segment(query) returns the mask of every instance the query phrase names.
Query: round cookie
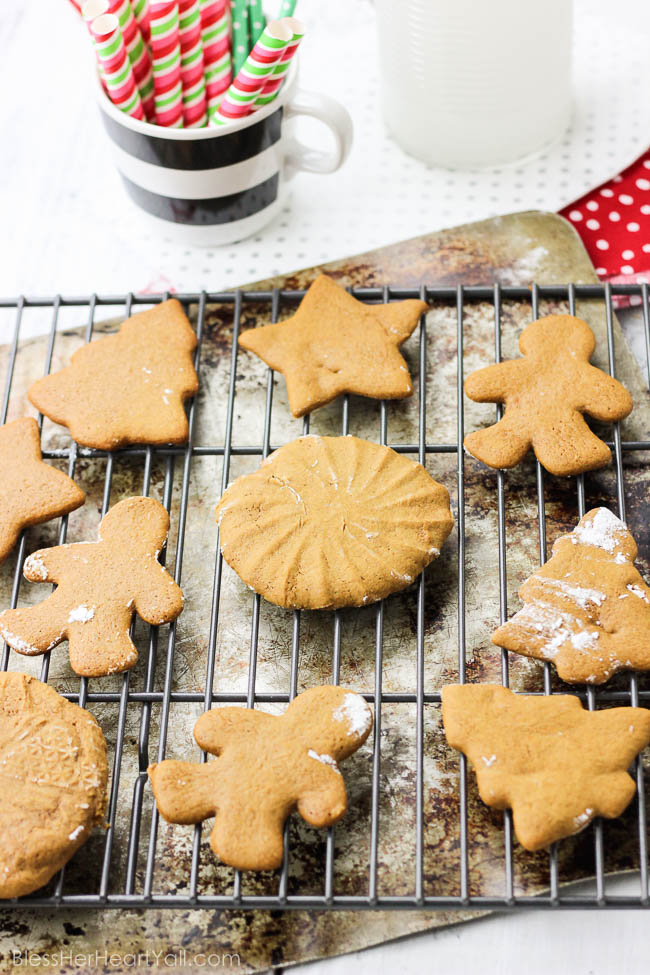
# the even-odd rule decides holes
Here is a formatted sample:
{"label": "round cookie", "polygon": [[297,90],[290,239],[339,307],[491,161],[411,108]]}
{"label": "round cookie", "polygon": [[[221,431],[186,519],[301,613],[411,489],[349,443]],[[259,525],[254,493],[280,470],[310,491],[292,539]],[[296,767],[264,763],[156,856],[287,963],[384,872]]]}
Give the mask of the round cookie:
{"label": "round cookie", "polygon": [[304,436],[280,448],[267,458],[256,472],[237,479],[224,494],[217,508],[223,557],[244,582],[269,601],[286,608],[321,609],[363,606],[408,586],[428,563],[436,558],[453,525],[447,489],[432,478],[423,467],[386,447],[353,437]]}
{"label": "round cookie", "polygon": [[23,674],[2,672],[0,676],[0,898],[9,898],[29,893],[45,885],[84,842],[95,825],[103,822],[107,796],[107,765],[105,740],[97,722],[91,714],[60,696],[55,690],[35,678]]}

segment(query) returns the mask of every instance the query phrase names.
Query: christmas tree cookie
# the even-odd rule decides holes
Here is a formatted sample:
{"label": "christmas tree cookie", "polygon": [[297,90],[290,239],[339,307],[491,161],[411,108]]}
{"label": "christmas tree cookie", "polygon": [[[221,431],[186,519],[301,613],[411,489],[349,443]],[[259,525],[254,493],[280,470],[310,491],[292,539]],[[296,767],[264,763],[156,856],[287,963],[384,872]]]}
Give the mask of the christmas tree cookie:
{"label": "christmas tree cookie", "polygon": [[643,708],[622,707],[595,711],[584,710],[578,698],[570,695],[536,696],[519,695],[499,685],[465,685],[445,686],[442,691],[442,711],[445,733],[450,745],[464,753],[474,766],[481,800],[495,809],[512,808],[515,833],[522,846],[531,851],[540,849],[559,839],[580,832],[597,816],[614,818],[621,815],[635,794],[635,783],[627,771],[634,758],[650,741],[650,711]]}
{"label": "christmas tree cookie", "polygon": [[28,395],[34,406],[53,421],[68,427],[72,436],[80,445],[110,451],[132,443],[163,444],[181,444],[188,440],[188,423],[183,402],[196,393],[199,386],[192,355],[197,343],[196,336],[179,302],[172,299],[126,319],[118,333],[84,345],[75,352],[68,367],[38,380],[29,388]]}
{"label": "christmas tree cookie", "polygon": [[495,468],[509,468],[518,464],[532,447],[538,460],[553,475],[572,475],[606,466],[611,460],[611,450],[587,426],[583,413],[606,423],[621,420],[631,412],[633,405],[630,395],[618,381],[590,364],[589,360],[595,348],[595,337],[587,324],[574,316],[552,315],[531,323],[520,335],[519,345],[523,358],[491,365],[468,375],[465,386],[466,395],[476,402],[505,403],[505,415],[496,425],[468,434],[464,441],[466,450],[483,463]]}
{"label": "christmas tree cookie", "polygon": [[602,683],[621,669],[650,670],[650,590],[633,564],[638,550],[634,539],[622,521],[605,508],[597,508],[587,513],[572,532],[555,542],[551,559],[528,579],[518,592],[525,606],[495,631],[491,640],[497,645],[526,656],[553,662],[561,678],[570,683]]}

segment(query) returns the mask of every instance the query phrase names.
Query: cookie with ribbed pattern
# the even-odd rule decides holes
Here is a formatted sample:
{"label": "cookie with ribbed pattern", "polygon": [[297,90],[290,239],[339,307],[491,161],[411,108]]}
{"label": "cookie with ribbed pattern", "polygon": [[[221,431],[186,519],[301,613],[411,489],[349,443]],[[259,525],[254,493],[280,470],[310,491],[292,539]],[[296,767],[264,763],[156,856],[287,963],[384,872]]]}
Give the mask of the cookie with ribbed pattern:
{"label": "cookie with ribbed pattern", "polygon": [[630,395],[622,384],[589,362],[596,345],[594,334],[585,321],[569,315],[551,315],[536,321],[525,328],[520,337],[519,345],[523,358],[494,364],[470,374],[465,383],[466,394],[471,400],[505,404],[505,414],[498,423],[467,435],[463,443],[468,452],[488,466],[508,469],[519,463],[531,448],[542,465],[552,474],[569,476],[600,468],[610,463],[612,451],[589,428],[583,414],[608,423],[623,419],[632,411],[633,403]]}
{"label": "cookie with ribbed pattern", "polygon": [[371,398],[400,399],[412,395],[413,387],[407,364],[399,350],[404,341],[410,336],[427,307],[426,302],[414,299],[380,304],[370,304],[359,301],[326,275],[320,275],[311,285],[293,316],[281,322],[248,330],[238,337],[240,346],[255,353],[269,366],[285,376],[290,407],[294,416],[299,417],[330,402],[343,393],[351,393]]}
{"label": "cookie with ribbed pattern", "polygon": [[87,839],[94,826],[103,823],[106,806],[108,770],[104,737],[94,717],[87,711],[61,697],[53,688],[30,676],[5,672],[0,674],[0,898],[11,898],[32,892],[46,884]]}
{"label": "cookie with ribbed pattern", "polygon": [[210,841],[212,850],[225,863],[239,869],[260,870],[275,869],[283,863],[283,826],[290,813],[296,809],[306,822],[317,827],[328,827],[339,821],[347,809],[346,789],[338,764],[356,751],[368,737],[372,726],[372,710],[360,695],[339,686],[314,687],[297,696],[281,716],[237,707],[214,708],[201,716],[194,727],[194,738],[200,747],[218,758],[207,763],[166,760],[148,769],[159,812],[169,823],[194,824],[215,815]]}
{"label": "cookie with ribbed pattern", "polygon": [[353,437],[306,436],[290,442],[270,455],[256,472],[240,477],[226,490],[217,507],[222,556],[246,584],[273,603],[288,608],[323,609],[370,604],[410,585],[419,573],[436,558],[453,525],[448,492],[422,466],[386,447]]}
{"label": "cookie with ribbed pattern", "polygon": [[183,403],[198,390],[198,378],[192,361],[197,338],[179,301],[171,298],[149,310],[137,313],[126,320],[117,334],[103,337],[82,346],[73,354],[69,366],[36,381],[27,392],[34,406],[53,421],[68,427],[74,440],[87,447],[110,450],[134,443],[159,444],[182,444],[188,440],[188,422]]}
{"label": "cookie with ribbed pattern", "polygon": [[650,711],[644,708],[622,707],[592,711],[585,710],[575,695],[530,696],[516,693],[497,685],[464,684],[442,687],[442,713],[445,733],[450,746],[463,752],[473,764],[481,800],[494,809],[512,808],[515,833],[522,846],[533,852],[584,829],[597,815],[612,818],[620,816],[635,795],[636,783],[627,771],[634,758],[650,741]]}

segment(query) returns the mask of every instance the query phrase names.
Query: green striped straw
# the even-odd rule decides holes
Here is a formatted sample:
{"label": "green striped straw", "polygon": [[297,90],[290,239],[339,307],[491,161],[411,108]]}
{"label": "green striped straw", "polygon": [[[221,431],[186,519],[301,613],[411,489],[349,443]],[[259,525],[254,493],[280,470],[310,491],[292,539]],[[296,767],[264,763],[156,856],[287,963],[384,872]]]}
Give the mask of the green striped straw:
{"label": "green striped straw", "polygon": [[277,63],[265,85],[255,102],[256,109],[270,103],[276,98],[279,90],[283,83],[297,49],[305,33],[305,25],[296,18],[285,18],[283,22],[293,31],[293,35],[282,56],[281,60]]}
{"label": "green striped straw", "polygon": [[289,17],[293,16],[297,2],[297,0],[282,0],[280,10],[277,16],[278,20],[284,17]]}
{"label": "green striped straw", "polygon": [[262,4],[262,0],[249,0],[248,13],[249,33],[250,37],[249,46],[250,51],[261,35],[266,25],[266,20],[263,11]]}
{"label": "green striped straw", "polygon": [[232,45],[233,77],[237,74],[244,63],[249,53],[248,19],[247,0],[232,0],[231,12],[232,20]]}

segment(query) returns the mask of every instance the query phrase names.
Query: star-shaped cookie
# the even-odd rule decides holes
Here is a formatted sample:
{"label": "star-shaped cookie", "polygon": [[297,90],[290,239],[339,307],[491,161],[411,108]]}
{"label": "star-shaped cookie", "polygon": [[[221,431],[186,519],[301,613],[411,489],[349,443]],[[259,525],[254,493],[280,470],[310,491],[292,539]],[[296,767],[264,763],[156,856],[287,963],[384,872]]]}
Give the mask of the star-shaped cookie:
{"label": "star-shaped cookie", "polygon": [[540,463],[552,474],[564,476],[573,475],[607,466],[611,459],[610,449],[589,428],[582,413],[604,422],[620,421],[632,411],[633,403],[629,393],[618,381],[591,364],[589,360],[595,348],[595,336],[585,321],[569,315],[552,315],[536,321],[525,328],[520,337],[519,345],[523,358],[491,365],[468,375],[465,385],[466,394],[472,401],[505,403],[505,414],[497,424],[467,435],[463,443],[468,452],[487,465],[496,468],[510,468],[520,462],[531,447]]}
{"label": "star-shaped cookie", "polygon": [[650,711],[644,708],[622,707],[593,711],[584,710],[578,698],[572,695],[526,696],[497,685],[449,685],[442,689],[442,715],[448,744],[464,753],[474,766],[480,797],[488,805],[497,809],[512,808],[516,836],[523,847],[533,852],[585,828],[595,816],[614,818],[621,815],[635,794],[636,784],[627,771],[635,756],[650,742]]}
{"label": "star-shaped cookie", "polygon": [[68,427],[74,440],[87,447],[111,450],[133,443],[160,444],[181,444],[188,440],[188,423],[183,402],[196,393],[199,386],[192,355],[198,339],[177,299],[170,299],[149,310],[133,315],[122,324],[119,333],[101,338],[83,346],[74,353],[68,367],[38,380],[28,390],[29,399],[38,410],[55,422]]}
{"label": "star-shaped cookie", "polygon": [[299,694],[280,717],[252,709],[230,707],[214,709],[203,714],[196,723],[193,734],[199,746],[219,758],[207,763],[166,760],[148,769],[159,811],[169,823],[191,824],[216,816],[209,843],[223,862],[239,869],[261,870],[274,869],[283,863],[283,823],[295,808],[310,825],[324,828],[337,822],[347,811],[346,788],[337,764],[355,752],[367,738],[372,726],[372,712],[362,696],[338,686],[320,686]]}
{"label": "star-shaped cookie", "polygon": [[238,337],[241,347],[255,353],[269,366],[285,376],[290,408],[296,418],[330,402],[343,393],[351,393],[371,398],[398,399],[410,396],[414,390],[407,365],[399,350],[402,343],[410,336],[427,307],[425,302],[414,299],[392,303],[371,305],[358,301],[326,275],[320,275],[311,285],[293,316],[282,322],[249,330]]}
{"label": "star-shaped cookie", "polygon": [[22,529],[66,514],[84,504],[86,495],[66,474],[42,461],[39,428],[34,418],[24,417],[0,426],[0,562],[6,558],[15,544]]}

